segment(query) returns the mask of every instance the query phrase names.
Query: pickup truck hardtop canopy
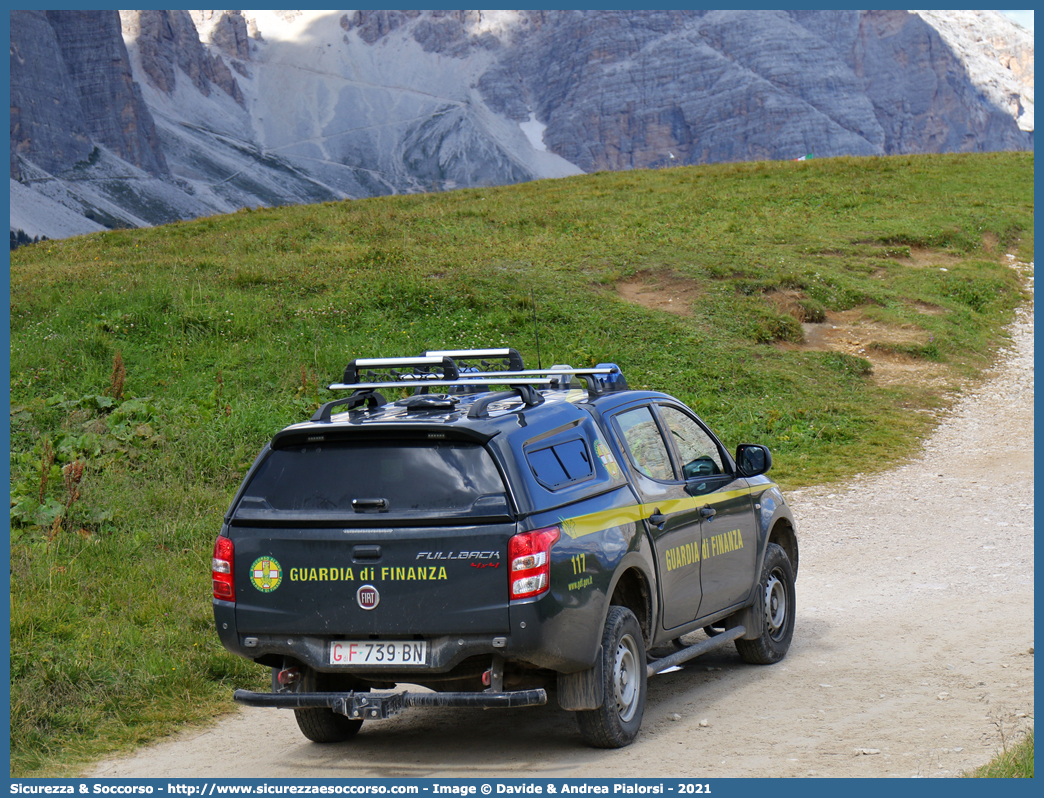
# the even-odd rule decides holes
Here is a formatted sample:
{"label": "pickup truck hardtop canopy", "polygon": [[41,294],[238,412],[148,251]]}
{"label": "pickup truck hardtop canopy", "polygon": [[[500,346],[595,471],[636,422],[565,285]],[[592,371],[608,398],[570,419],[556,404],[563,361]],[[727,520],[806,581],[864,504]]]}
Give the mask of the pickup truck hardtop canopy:
{"label": "pickup truck hardtop canopy", "polygon": [[[580,447],[583,460],[594,463],[599,455],[592,444],[598,435],[590,404],[628,390],[623,374],[615,363],[580,369],[559,365],[544,369],[525,370],[521,356],[513,348],[430,352],[416,358],[355,359],[346,367],[344,382],[329,386],[331,390],[352,392],[349,396],[325,403],[309,421],[289,426],[275,435],[269,447],[279,449],[309,444],[392,439],[472,443],[485,446],[496,454],[520,516],[589,494],[620,487],[624,481],[594,467],[580,486],[550,484],[527,468],[523,452],[560,442]],[[411,390],[410,395],[393,401],[384,396],[391,391]],[[628,400],[647,393],[629,392]]]}

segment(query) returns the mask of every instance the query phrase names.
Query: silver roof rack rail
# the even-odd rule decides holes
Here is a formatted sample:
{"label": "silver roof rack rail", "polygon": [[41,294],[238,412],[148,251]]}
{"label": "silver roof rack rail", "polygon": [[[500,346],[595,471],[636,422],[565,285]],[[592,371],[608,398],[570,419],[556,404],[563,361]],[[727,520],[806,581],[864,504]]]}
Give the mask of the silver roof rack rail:
{"label": "silver roof rack rail", "polygon": [[[423,354],[427,356],[448,357],[453,359],[459,366],[463,362],[477,361],[482,368],[477,370],[484,372],[507,371],[520,371],[525,368],[522,357],[518,351],[512,348],[488,348],[486,349],[450,350],[428,351]],[[469,369],[461,369],[462,372]]]}
{"label": "silver roof rack rail", "polygon": [[346,366],[341,387],[354,387],[366,382],[378,381],[383,383],[400,384],[405,381],[432,380],[456,381],[461,375],[453,358],[436,356],[422,356],[411,358],[361,358],[353,360]]}

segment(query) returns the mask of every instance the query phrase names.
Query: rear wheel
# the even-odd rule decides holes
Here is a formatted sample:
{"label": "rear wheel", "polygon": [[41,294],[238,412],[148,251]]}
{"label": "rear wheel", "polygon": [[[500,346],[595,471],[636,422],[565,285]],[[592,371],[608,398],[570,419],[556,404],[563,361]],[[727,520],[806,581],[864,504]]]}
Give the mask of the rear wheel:
{"label": "rear wheel", "polygon": [[[306,738],[317,743],[327,743],[342,742],[353,738],[358,732],[363,722],[361,719],[351,719],[329,708],[300,708],[294,710],[296,720],[300,730]],[[329,683],[329,675],[306,667],[301,678],[297,683],[295,692],[321,692],[334,689]]]}
{"label": "rear wheel", "polygon": [[770,543],[767,549],[759,586],[759,593],[753,609],[764,613],[762,634],[755,640],[736,639],[735,644],[738,652],[746,662],[754,664],[772,664],[783,659],[791,643],[794,630],[796,602],[793,572],[790,561],[783,549],[776,544]]}
{"label": "rear wheel", "polygon": [[628,608],[612,605],[605,624],[602,641],[603,704],[598,709],[578,711],[576,715],[580,734],[589,745],[601,748],[619,748],[629,745],[636,737],[642,722],[646,692],[646,660],[643,636],[638,621]]}

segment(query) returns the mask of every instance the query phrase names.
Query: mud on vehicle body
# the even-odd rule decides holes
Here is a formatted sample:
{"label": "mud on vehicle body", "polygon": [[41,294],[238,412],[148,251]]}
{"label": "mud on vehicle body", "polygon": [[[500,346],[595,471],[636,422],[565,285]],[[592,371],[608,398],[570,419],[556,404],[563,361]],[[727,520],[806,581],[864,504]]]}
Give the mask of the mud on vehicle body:
{"label": "mud on vehicle body", "polygon": [[[221,641],[228,650],[272,669],[272,692],[235,691],[237,702],[294,709],[302,732],[317,743],[349,739],[366,719],[381,719],[413,706],[512,707],[545,704],[550,688],[563,709],[575,711],[583,739],[600,748],[632,743],[642,723],[647,678],[731,641],[747,662],[766,664],[783,659],[793,635],[798,546],[793,519],[779,488],[766,477],[772,458],[763,445],[740,444],[734,458],[690,408],[667,394],[629,389],[619,367],[526,369],[515,349],[427,352],[423,357],[354,360],[334,388],[352,393],[325,405],[309,421],[282,429],[260,453],[231,504],[213,552],[214,614]],[[681,638],[703,629],[695,644]]]}

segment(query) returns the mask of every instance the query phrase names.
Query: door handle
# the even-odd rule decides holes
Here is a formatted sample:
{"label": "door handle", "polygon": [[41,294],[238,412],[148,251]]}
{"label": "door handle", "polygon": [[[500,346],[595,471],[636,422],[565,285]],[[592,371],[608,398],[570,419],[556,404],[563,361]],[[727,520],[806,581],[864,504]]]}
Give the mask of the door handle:
{"label": "door handle", "polygon": [[387,511],[388,505],[388,500],[384,498],[357,498],[352,500],[351,504],[355,512],[360,513],[360,512]]}
{"label": "door handle", "polygon": [[650,524],[662,531],[667,520],[667,516],[661,514],[658,507],[648,519],[647,519]]}
{"label": "door handle", "polygon": [[709,520],[713,518],[716,514],[716,510],[708,506],[700,507],[699,513],[704,519]]}
{"label": "door handle", "polygon": [[363,545],[353,547],[352,556],[354,560],[359,561],[365,560],[380,561],[382,554],[381,547],[376,545],[369,546]]}

